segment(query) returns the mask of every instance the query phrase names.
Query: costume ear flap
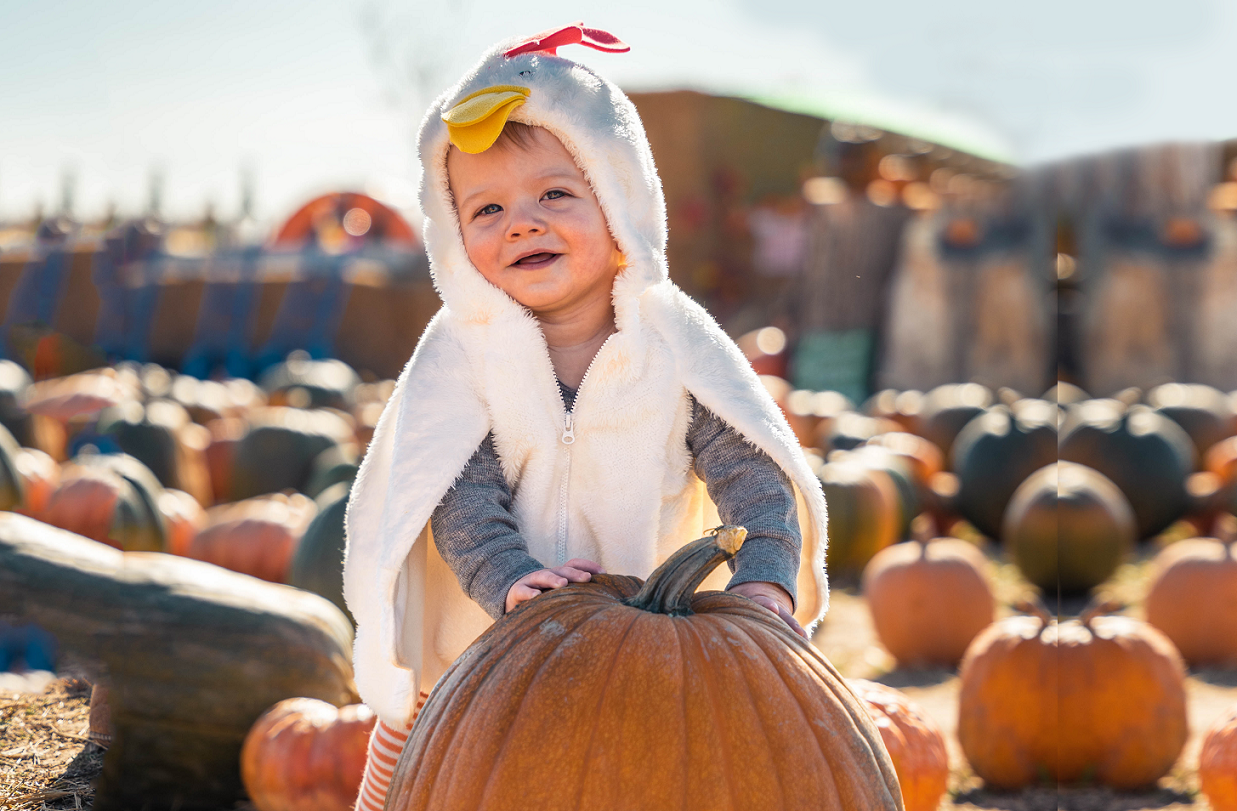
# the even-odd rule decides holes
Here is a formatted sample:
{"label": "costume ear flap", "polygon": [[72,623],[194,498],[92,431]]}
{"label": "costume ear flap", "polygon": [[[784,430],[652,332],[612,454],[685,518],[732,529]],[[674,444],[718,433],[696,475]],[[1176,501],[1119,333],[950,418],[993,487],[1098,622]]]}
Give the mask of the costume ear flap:
{"label": "costume ear flap", "polygon": [[631,48],[609,32],[593,28],[584,28],[582,21],[561,28],[548,30],[533,36],[503,53],[508,58],[521,54],[535,52],[556,55],[558,47],[571,44],[581,44],[600,51],[611,53],[628,52]]}

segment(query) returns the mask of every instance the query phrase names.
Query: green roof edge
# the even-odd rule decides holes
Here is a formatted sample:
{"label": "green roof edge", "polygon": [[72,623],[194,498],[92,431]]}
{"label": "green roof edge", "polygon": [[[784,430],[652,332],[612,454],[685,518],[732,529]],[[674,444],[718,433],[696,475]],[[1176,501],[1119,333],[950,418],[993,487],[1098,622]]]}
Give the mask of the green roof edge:
{"label": "green roof edge", "polygon": [[998,138],[978,126],[944,116],[930,113],[924,115],[893,108],[878,100],[874,103],[872,99],[836,97],[826,99],[814,96],[791,95],[741,94],[741,98],[774,109],[807,115],[831,121],[840,120],[873,127],[923,140],[985,159],[1009,165],[1018,165],[1008,147],[998,142]]}

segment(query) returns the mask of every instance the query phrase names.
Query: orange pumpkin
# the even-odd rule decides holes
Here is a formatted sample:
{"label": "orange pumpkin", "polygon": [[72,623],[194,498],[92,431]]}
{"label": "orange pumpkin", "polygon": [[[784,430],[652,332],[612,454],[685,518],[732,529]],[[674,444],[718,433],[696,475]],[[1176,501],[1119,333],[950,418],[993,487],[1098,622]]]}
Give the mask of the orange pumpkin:
{"label": "orange pumpkin", "polygon": [[166,547],[166,526],[156,507],[158,498],[164,491],[149,471],[138,460],[122,455],[82,455],[62,469],[59,484],[49,497],[45,508],[38,517],[44,522],[126,551],[164,551]]}
{"label": "orange pumpkin", "polygon": [[237,445],[248,429],[247,423],[243,418],[225,417],[208,421],[206,427],[211,437],[203,450],[203,454],[207,468],[214,502],[219,503],[229,500],[232,487],[235,453]]}
{"label": "orange pumpkin", "polygon": [[617,811],[624,809],[738,808],[890,811],[901,808],[897,777],[874,722],[831,664],[770,612],[736,594],[694,591],[712,569],[737,551],[745,534],[741,528],[723,528],[717,535],[685,544],[644,582],[634,577],[598,575],[591,582],[548,591],[500,619],[468,649],[436,683],[397,764],[385,807],[393,811],[424,809],[490,811],[513,809]]}
{"label": "orange pumpkin", "polygon": [[1213,811],[1237,811],[1237,705],[1234,705],[1210,727],[1204,736],[1199,756],[1199,778],[1201,791],[1206,797]]}
{"label": "orange pumpkin", "polygon": [[1184,746],[1188,734],[1183,661],[1169,640],[1147,624],[1125,616],[1101,616],[1102,606],[1058,625],[1041,608],[1037,616],[1014,616],[995,623],[975,639],[961,664],[958,739],[975,772],[994,788],[1016,789],[1046,777],[1066,784],[1090,779],[1119,790],[1150,786],[1170,769]]}
{"label": "orange pumpkin", "polygon": [[987,563],[983,554],[970,543],[958,539],[941,538],[926,542],[900,543],[883,550],[872,559],[863,572],[863,590],[879,640],[903,666],[956,666],[974,637],[993,621],[995,600],[984,571]]}
{"label": "orange pumpkin", "polygon": [[241,752],[241,777],[251,800],[259,811],[350,811],[357,797],[365,765],[369,738],[377,718],[365,704],[354,704],[338,708],[322,700],[310,698],[292,698],[278,702],[257,719],[244,740]]}
{"label": "orange pumpkin", "polygon": [[944,469],[944,458],[936,445],[924,438],[908,432],[899,431],[880,434],[868,440],[867,444],[880,446],[908,460],[917,481],[921,488],[927,488],[932,477]]}
{"label": "orange pumpkin", "polygon": [[1237,482],[1237,435],[1217,443],[1208,450],[1205,456],[1203,465],[1204,469],[1218,475],[1227,486]]}
{"label": "orange pumpkin", "polygon": [[60,479],[60,467],[48,453],[31,448],[22,448],[13,460],[16,470],[24,485],[24,498],[23,505],[14,511],[33,517],[38,518],[47,507]]}
{"label": "orange pumpkin", "polygon": [[898,690],[879,683],[858,679],[849,679],[847,683],[864,704],[875,722],[898,775],[905,811],[935,811],[947,788],[949,773],[948,755],[944,736],[939,728],[923,709]]}
{"label": "orange pumpkin", "polygon": [[172,554],[185,556],[193,540],[200,529],[205,525],[206,515],[198,501],[188,493],[174,489],[168,489],[158,497],[157,505],[166,522],[168,530],[168,542],[167,551]]}
{"label": "orange pumpkin", "polygon": [[284,582],[296,545],[317,510],[312,500],[301,494],[273,494],[215,508],[207,512],[206,526],[198,532],[188,546],[185,557],[208,562],[271,582]]}
{"label": "orange pumpkin", "polygon": [[1237,664],[1237,542],[1226,543],[1210,538],[1195,538],[1172,544],[1158,555],[1155,562],[1156,571],[1145,601],[1145,614],[1148,622],[1166,635],[1176,646],[1184,658],[1193,665],[1218,664]]}

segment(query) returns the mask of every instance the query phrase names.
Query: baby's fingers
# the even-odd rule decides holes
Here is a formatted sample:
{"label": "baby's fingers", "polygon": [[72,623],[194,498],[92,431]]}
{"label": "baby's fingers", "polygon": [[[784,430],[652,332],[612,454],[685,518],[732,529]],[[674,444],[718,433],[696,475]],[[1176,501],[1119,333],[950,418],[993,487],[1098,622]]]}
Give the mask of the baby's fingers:
{"label": "baby's fingers", "polygon": [[569,564],[549,570],[569,581],[577,583],[590,581],[592,575],[589,571],[573,567]]}
{"label": "baby's fingers", "polygon": [[808,639],[808,635],[806,631],[794,617],[792,614],[783,607],[779,605],[777,610],[780,617],[792,630],[804,639]]}
{"label": "baby's fingers", "polygon": [[597,563],[587,559],[575,558],[566,562],[564,566],[596,574],[605,574],[604,569]]}
{"label": "baby's fingers", "polygon": [[520,580],[520,584],[542,590],[560,588],[567,585],[569,581],[566,577],[560,574],[557,570],[543,569],[531,573]]}

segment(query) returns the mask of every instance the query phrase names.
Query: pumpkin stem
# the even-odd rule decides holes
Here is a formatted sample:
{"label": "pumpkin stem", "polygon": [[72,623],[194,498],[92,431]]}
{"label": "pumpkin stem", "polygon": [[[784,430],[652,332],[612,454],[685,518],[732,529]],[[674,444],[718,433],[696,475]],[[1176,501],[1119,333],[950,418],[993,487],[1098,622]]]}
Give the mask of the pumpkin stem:
{"label": "pumpkin stem", "polygon": [[1125,605],[1119,601],[1110,599],[1092,601],[1084,610],[1079,618],[1082,625],[1090,630],[1092,621],[1099,616],[1115,613],[1123,609]]}
{"label": "pumpkin stem", "polygon": [[690,600],[698,586],[720,563],[733,557],[746,539],[747,531],[744,527],[722,526],[710,531],[708,535],[684,545],[652,573],[637,594],[625,601],[626,605],[656,613],[679,616],[691,614]]}
{"label": "pumpkin stem", "polygon": [[1052,622],[1052,615],[1043,603],[1038,596],[1021,599],[1013,606],[1017,611],[1037,617],[1042,623],[1045,628]]}

